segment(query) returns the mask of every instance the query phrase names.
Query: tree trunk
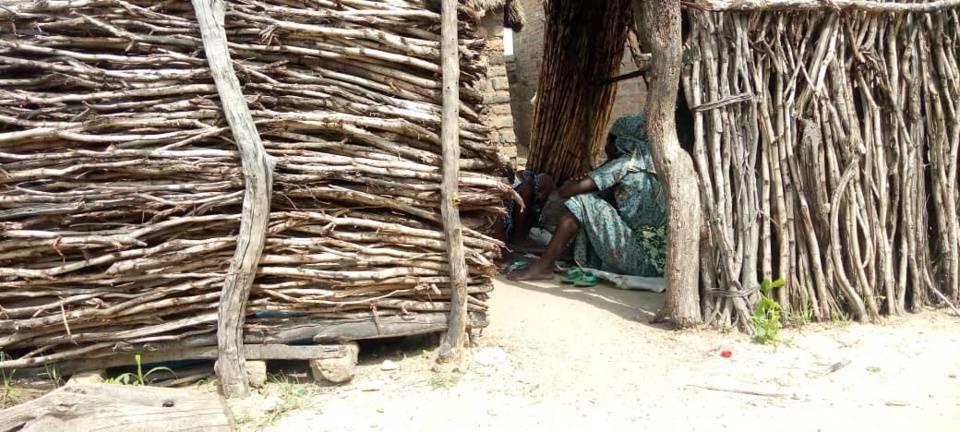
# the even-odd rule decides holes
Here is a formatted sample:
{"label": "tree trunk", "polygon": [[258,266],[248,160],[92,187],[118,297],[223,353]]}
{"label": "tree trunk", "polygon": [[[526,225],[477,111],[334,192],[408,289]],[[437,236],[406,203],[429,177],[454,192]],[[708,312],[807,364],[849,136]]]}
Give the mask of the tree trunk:
{"label": "tree trunk", "polygon": [[701,215],[698,182],[692,159],[680,146],[676,130],[675,108],[678,94],[681,65],[681,15],[679,2],[667,0],[633,0],[634,15],[646,46],[652,55],[646,114],[651,150],[659,177],[665,193],[668,222],[668,249],[664,276],[667,287],[665,305],[655,318],[670,320],[677,329],[692,326],[701,321],[698,285],[699,248]]}

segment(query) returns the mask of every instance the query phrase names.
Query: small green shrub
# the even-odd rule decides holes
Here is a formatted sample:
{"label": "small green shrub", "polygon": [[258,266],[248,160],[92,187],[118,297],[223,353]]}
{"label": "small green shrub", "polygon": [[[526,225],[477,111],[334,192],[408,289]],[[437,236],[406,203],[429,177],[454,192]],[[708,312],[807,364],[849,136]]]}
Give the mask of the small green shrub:
{"label": "small green shrub", "polygon": [[459,377],[455,375],[446,376],[438,374],[430,379],[428,382],[432,389],[436,390],[439,389],[448,389],[452,387],[459,382]]}
{"label": "small green shrub", "polygon": [[765,344],[771,344],[779,342],[779,332],[782,326],[780,317],[781,311],[781,305],[770,297],[773,289],[779,288],[785,285],[783,278],[772,282],[768,280],[764,280],[761,284],[760,289],[760,294],[761,300],[749,320],[754,330],[754,341]]}
{"label": "small green shrub", "polygon": [[[2,395],[0,395],[0,408],[3,408],[21,403],[25,401],[26,397],[22,391],[14,386],[14,378],[17,371],[15,368],[10,370],[0,370],[0,379],[2,379]],[[4,361],[9,359],[9,356],[0,350],[0,361]]]}

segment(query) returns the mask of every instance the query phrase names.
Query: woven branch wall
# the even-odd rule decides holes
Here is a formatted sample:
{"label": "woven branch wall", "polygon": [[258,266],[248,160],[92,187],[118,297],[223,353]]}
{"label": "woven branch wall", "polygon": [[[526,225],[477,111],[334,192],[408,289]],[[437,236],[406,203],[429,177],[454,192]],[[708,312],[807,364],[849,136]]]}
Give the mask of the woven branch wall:
{"label": "woven branch wall", "polygon": [[960,300],[958,285],[958,151],[960,144],[958,45],[958,15],[956,9],[926,14],[878,14],[857,12],[775,13],[720,13],[688,12],[692,30],[686,42],[684,88],[697,112],[695,159],[701,180],[703,204],[711,231],[703,249],[703,310],[708,323],[745,324],[756,288],[761,280],[785,279],[786,285],[773,293],[792,318],[824,320],[846,317],[871,319],[883,314],[898,314],[949,298]]}
{"label": "woven branch wall", "polygon": [[[122,0],[25,2],[0,0],[0,343],[0,350],[14,356],[0,367],[18,367],[80,357],[90,357],[214,332],[218,298],[236,241],[243,187],[239,156],[221,111],[190,3]],[[449,310],[448,269],[439,210],[441,109],[439,13],[417,0],[384,2],[350,1],[243,0],[227,2],[226,29],[235,68],[267,150],[276,162],[274,192],[267,242],[249,304],[247,326],[250,332],[315,318],[364,319]],[[459,203],[465,228],[471,312],[483,312],[501,243],[480,233],[502,210],[503,193],[512,189],[501,177],[506,161],[488,141],[481,94],[476,88],[487,72],[480,55],[485,42],[474,33],[482,12],[461,6],[461,176]],[[294,315],[264,316],[277,311]]]}

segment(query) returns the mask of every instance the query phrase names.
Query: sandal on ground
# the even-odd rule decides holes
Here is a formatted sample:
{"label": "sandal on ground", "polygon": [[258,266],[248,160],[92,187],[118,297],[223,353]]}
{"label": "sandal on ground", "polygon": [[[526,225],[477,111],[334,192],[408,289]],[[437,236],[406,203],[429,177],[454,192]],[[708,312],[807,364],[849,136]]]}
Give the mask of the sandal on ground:
{"label": "sandal on ground", "polygon": [[600,280],[599,278],[595,276],[588,273],[584,273],[581,278],[574,283],[574,287],[586,288],[593,287],[599,284]]}
{"label": "sandal on ground", "polygon": [[561,279],[561,283],[566,284],[574,284],[580,280],[585,274],[583,270],[579,267],[575,267],[568,270],[567,275]]}

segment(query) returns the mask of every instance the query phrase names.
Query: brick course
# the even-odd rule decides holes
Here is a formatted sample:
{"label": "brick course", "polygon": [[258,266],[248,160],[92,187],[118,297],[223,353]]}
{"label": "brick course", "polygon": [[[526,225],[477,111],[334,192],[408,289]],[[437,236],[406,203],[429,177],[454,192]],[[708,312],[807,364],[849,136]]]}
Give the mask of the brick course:
{"label": "brick course", "polygon": [[517,161],[517,151],[515,128],[511,107],[511,95],[506,60],[503,51],[503,16],[502,11],[497,13],[488,13],[482,20],[478,29],[478,36],[485,38],[485,45],[482,54],[482,61],[486,62],[488,68],[486,81],[479,83],[478,88],[483,92],[485,108],[485,123],[490,128],[489,139],[500,147],[502,154],[508,157],[516,167]]}

